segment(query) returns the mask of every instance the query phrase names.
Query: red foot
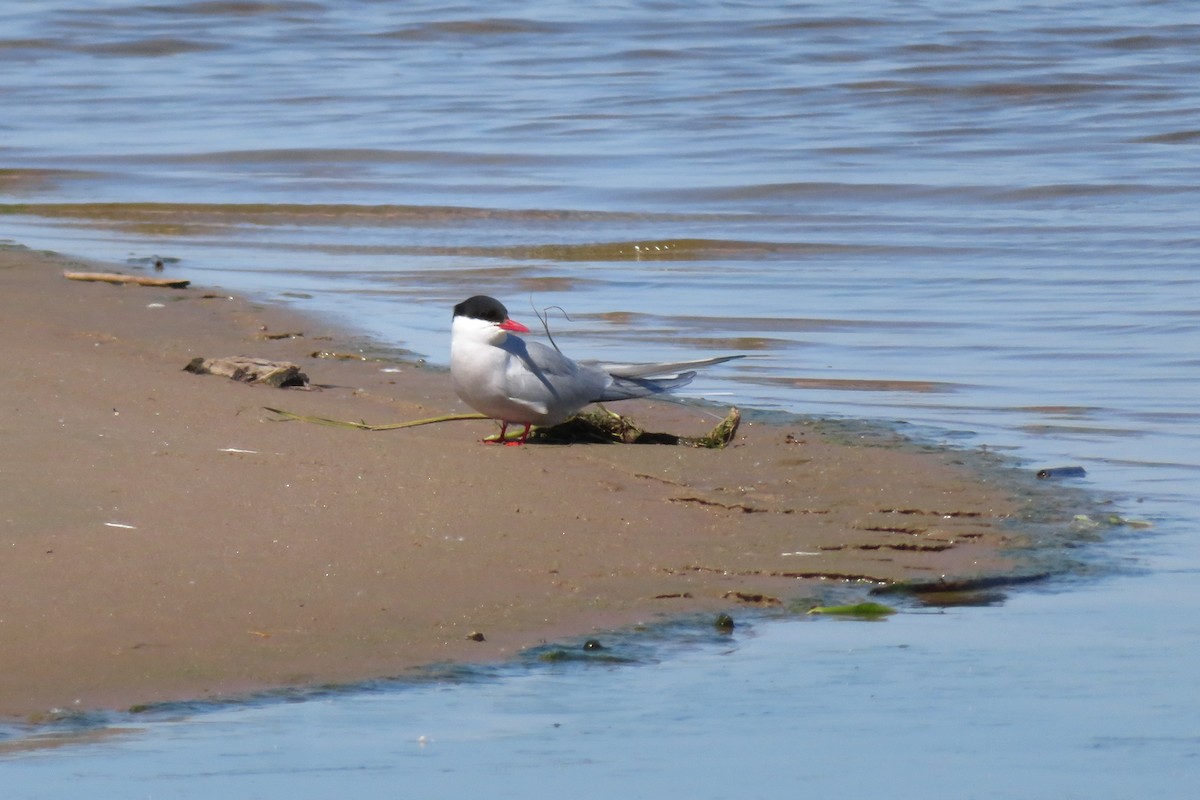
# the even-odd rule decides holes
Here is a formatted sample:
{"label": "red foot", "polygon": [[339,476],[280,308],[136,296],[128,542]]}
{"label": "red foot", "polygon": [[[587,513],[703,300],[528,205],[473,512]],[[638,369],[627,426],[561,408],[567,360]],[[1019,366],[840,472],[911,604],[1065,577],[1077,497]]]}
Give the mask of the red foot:
{"label": "red foot", "polygon": [[507,429],[509,423],[501,421],[501,432],[496,437],[486,437],[481,442],[485,444],[502,444],[506,446],[520,446],[525,444],[530,434],[531,424],[524,424],[524,429],[521,435],[518,439],[511,441],[506,441],[505,437]]}

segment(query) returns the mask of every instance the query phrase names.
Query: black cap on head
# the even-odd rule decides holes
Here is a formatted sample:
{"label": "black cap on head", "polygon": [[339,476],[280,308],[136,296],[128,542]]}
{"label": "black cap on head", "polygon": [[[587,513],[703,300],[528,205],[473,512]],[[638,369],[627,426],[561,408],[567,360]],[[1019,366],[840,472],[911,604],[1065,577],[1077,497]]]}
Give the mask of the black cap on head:
{"label": "black cap on head", "polygon": [[453,317],[464,317],[484,320],[489,322],[502,323],[508,319],[508,313],[506,307],[499,301],[489,296],[481,295],[476,295],[456,305],[453,311]]}

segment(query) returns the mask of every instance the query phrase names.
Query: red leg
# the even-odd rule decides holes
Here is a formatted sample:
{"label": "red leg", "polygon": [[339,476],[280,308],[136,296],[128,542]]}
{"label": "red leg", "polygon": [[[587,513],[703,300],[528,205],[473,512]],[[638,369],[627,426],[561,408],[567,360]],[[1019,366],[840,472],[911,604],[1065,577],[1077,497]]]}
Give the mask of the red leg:
{"label": "red leg", "polygon": [[506,442],[505,444],[512,446],[519,446],[525,444],[530,434],[531,424],[524,424],[524,429],[519,439],[512,442]]}
{"label": "red leg", "polygon": [[485,444],[505,444],[504,440],[508,424],[506,421],[501,420],[501,432],[494,438],[490,437],[486,437],[481,441]]}
{"label": "red leg", "polygon": [[495,437],[487,437],[482,442],[486,444],[502,444],[510,446],[520,446],[526,443],[531,431],[531,424],[523,423],[523,430],[519,438],[513,441],[506,441],[505,439],[507,428],[509,423],[500,419],[501,427],[500,433]]}

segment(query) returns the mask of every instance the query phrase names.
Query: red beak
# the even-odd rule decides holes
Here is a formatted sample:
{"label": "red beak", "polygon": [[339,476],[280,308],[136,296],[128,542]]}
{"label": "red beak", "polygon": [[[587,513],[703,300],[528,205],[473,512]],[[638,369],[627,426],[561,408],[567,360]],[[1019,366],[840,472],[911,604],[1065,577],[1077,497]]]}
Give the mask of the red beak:
{"label": "red beak", "polygon": [[521,323],[511,319],[507,319],[499,325],[500,328],[507,331],[520,332],[530,332],[530,329]]}

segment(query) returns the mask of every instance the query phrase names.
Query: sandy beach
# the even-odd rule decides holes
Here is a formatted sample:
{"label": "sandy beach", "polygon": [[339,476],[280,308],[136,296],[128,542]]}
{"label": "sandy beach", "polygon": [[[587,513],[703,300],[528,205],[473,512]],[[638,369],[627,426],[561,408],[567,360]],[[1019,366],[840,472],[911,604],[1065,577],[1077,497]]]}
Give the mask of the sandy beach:
{"label": "sandy beach", "polygon": [[[365,432],[277,419],[265,406],[328,418],[384,423],[468,411],[453,394],[448,374],[421,364],[312,357],[315,352],[355,353],[354,337],[282,308],[266,307],[200,285],[178,290],[65,280],[66,269],[135,271],[11,247],[0,250],[0,326],[7,351],[0,377],[0,548],[0,715],[31,720],[62,710],[115,709],[165,701],[226,697],[272,688],[371,679],[442,661],[502,659],[543,641],[670,616],[727,609],[749,602],[804,602],[832,584],[931,581],[1003,574],[1015,565],[1004,549],[1021,535],[1006,524],[1026,502],[962,466],[954,454],[837,442],[814,426],[744,423],[732,445],[720,451],[670,446],[569,445],[483,446],[478,440],[496,429],[489,421],[459,421],[395,431]],[[268,388],[182,370],[193,358],[240,355],[292,361],[311,378],[311,390]],[[684,405],[635,401],[616,407],[653,429],[698,436],[710,430],[721,414]]]}

